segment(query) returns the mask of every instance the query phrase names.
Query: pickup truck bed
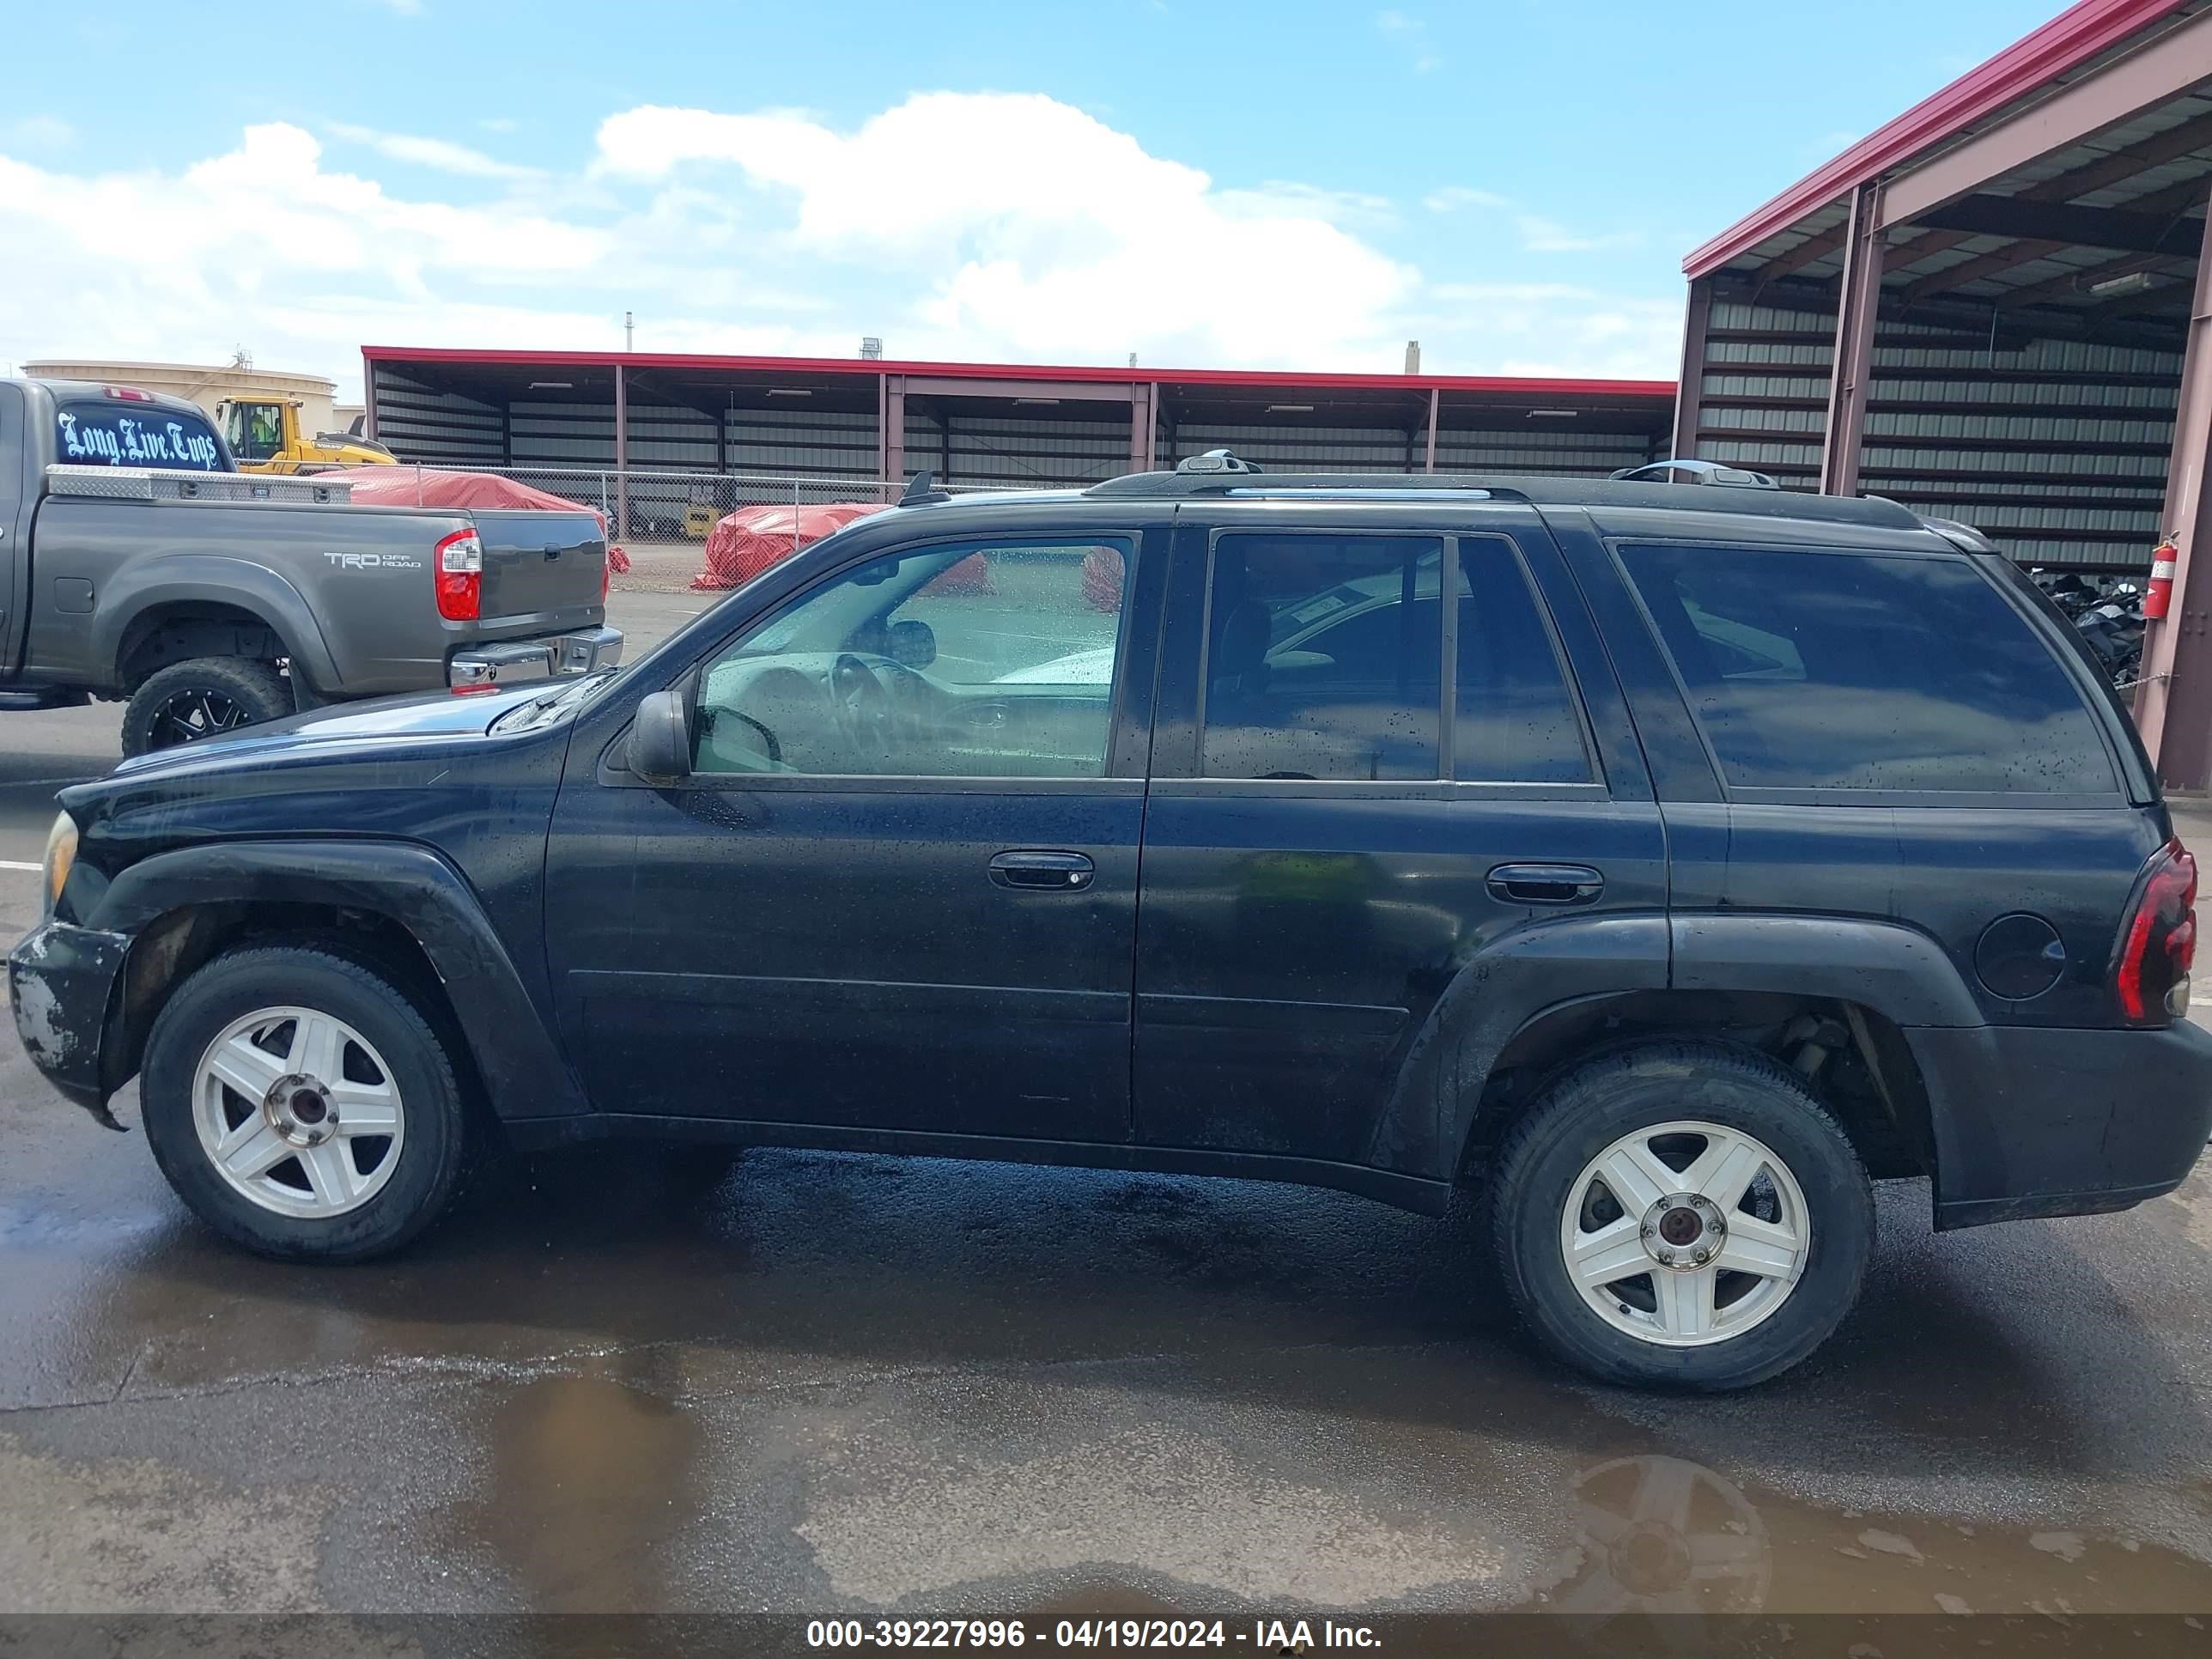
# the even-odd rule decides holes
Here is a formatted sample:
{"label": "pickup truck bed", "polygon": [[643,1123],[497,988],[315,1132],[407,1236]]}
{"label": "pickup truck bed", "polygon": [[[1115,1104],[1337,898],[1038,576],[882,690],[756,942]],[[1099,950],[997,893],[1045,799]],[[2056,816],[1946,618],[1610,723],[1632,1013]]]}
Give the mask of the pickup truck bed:
{"label": "pickup truck bed", "polygon": [[[621,635],[605,626],[605,542],[592,513],[351,506],[343,483],[238,474],[197,409],[145,394],[67,382],[0,381],[0,689],[54,699],[137,697],[156,676],[195,661],[253,665],[252,672],[167,676],[162,696],[211,695],[240,718],[217,718],[210,730],[289,712],[275,701],[309,704],[437,688],[471,689],[534,674],[584,672],[619,659]],[[214,453],[223,465],[209,470],[124,465],[141,427],[155,422],[186,435],[188,453]],[[136,707],[125,720],[125,752],[156,746],[186,728]],[[138,445],[170,459],[174,437]]]}

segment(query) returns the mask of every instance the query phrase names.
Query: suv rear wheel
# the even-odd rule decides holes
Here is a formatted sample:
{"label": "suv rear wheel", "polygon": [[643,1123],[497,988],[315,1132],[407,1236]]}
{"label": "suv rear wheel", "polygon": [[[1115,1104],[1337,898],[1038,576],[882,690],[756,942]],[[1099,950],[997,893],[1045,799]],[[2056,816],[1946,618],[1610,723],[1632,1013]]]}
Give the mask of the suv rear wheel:
{"label": "suv rear wheel", "polygon": [[361,1261],[404,1244],[434,1220],[452,1195],[461,1166],[465,1116],[453,1066],[434,1030],[400,988],[355,961],[313,948],[268,947],[236,950],[204,965],[173,994],[152,1028],[142,1071],[143,1120],[156,1160],[178,1194],[213,1229],[246,1248],[274,1257]]}
{"label": "suv rear wheel", "polygon": [[1712,1046],[1668,1043],[1631,1050],[1580,1066],[1555,1083],[1513,1131],[1501,1153],[1491,1195],[1496,1246],[1513,1299],[1541,1341],[1568,1362],[1606,1382],[1720,1391],[1765,1381],[1803,1359],[1836,1328],[1855,1302],[1871,1248],[1874,1207],[1864,1169],[1844,1133],[1793,1072],[1760,1055]]}

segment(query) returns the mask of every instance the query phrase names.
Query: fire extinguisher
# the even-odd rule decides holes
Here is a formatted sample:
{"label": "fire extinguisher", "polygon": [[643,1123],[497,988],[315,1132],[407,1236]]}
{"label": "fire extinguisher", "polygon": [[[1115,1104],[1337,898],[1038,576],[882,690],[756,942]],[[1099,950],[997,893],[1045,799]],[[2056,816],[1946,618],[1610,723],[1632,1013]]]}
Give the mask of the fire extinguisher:
{"label": "fire extinguisher", "polygon": [[2154,549],[2149,580],[2142,603],[2142,612],[2147,619],[2163,620],[2167,615],[2173,583],[2178,551],[2171,538],[2166,538]]}

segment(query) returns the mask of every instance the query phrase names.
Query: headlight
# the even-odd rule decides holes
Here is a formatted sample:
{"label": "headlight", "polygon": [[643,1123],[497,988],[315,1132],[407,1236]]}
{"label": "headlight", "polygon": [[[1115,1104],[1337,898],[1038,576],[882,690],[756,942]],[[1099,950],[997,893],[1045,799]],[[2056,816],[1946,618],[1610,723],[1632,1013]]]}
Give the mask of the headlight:
{"label": "headlight", "polygon": [[78,844],[78,829],[72,817],[65,811],[58,816],[47,837],[43,860],[46,912],[52,916],[76,858]]}

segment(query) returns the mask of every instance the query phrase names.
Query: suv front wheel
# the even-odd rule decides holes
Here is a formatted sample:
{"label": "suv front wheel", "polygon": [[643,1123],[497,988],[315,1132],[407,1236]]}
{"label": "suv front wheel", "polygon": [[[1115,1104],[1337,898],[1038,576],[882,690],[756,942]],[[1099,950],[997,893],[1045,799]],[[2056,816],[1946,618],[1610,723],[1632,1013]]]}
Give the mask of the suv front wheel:
{"label": "suv front wheel", "polygon": [[1844,1131],[1792,1071],[1757,1054],[1698,1044],[1661,1044],[1626,1051],[1575,1069],[1551,1086],[1510,1133],[1498,1161],[1491,1195],[1496,1248],[1514,1302],[1541,1341],[1565,1359],[1601,1381],[1719,1391],[1765,1381],[1805,1358],[1837,1328],[1855,1302],[1872,1245],[1874,1207],[1864,1168]]}
{"label": "suv front wheel", "polygon": [[155,1021],[142,1067],[143,1121],[157,1162],[175,1190],[208,1225],[247,1249],[280,1258],[360,1261],[411,1240],[443,1210],[459,1180],[465,1115],[453,1066],[437,1033],[403,990],[349,957],[307,947],[248,947],[214,957],[179,988]]}

